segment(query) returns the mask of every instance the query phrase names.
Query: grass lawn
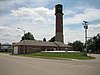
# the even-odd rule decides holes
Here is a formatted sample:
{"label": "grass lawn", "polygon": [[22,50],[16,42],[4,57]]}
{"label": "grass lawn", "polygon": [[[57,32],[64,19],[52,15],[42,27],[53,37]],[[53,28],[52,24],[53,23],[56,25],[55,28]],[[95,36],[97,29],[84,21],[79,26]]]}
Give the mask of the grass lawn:
{"label": "grass lawn", "polygon": [[25,54],[20,54],[21,56],[34,57],[41,58],[54,59],[75,59],[84,60],[91,59],[95,59],[95,57],[88,56],[84,53],[66,53],[68,52],[63,53],[51,52],[39,52],[39,53]]}

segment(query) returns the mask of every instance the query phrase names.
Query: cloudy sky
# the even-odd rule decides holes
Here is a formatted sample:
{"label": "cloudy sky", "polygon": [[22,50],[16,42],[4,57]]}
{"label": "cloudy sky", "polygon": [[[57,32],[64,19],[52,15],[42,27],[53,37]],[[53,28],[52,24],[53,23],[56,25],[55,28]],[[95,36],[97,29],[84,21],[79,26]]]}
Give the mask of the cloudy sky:
{"label": "cloudy sky", "polygon": [[84,42],[84,29],[82,25],[82,23],[84,20],[89,22],[88,36],[91,37],[99,33],[100,33],[100,0],[0,0],[0,42],[3,43],[9,43],[16,42],[20,41],[21,37],[22,35],[23,37],[23,31],[17,29],[18,27],[23,29],[27,32],[31,32],[34,36],[36,40],[41,40],[45,37],[48,40],[54,36],[55,34],[55,11],[54,13],[55,9],[54,8],[56,4],[61,3],[59,4],[63,4],[64,22],[64,41],[65,43],[72,42],[76,40],[80,40],[80,41]]}

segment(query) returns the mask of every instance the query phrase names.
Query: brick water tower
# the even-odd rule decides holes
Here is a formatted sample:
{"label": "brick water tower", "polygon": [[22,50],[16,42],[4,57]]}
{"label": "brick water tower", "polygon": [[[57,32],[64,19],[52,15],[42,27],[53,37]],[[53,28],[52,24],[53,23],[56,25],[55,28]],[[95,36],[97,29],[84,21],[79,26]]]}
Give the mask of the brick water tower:
{"label": "brick water tower", "polygon": [[63,15],[64,15],[62,11],[63,11],[63,6],[61,4],[57,4],[55,7],[55,11],[56,21],[56,27],[55,40],[56,41],[64,42],[64,41],[63,38],[64,40],[63,33]]}

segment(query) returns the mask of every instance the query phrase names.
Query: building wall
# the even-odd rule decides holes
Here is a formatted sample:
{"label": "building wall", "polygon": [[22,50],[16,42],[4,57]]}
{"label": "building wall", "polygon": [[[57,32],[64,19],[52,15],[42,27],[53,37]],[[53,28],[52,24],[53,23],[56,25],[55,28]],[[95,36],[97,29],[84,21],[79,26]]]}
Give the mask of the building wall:
{"label": "building wall", "polygon": [[37,52],[40,52],[41,51],[41,47],[33,46],[26,46],[26,54]]}
{"label": "building wall", "polygon": [[[60,50],[65,50],[65,47],[61,47],[49,46],[33,46],[29,45],[25,46],[25,52],[24,49],[23,45],[18,45],[20,46],[15,46],[13,47],[18,47],[18,54],[29,54],[37,52],[45,51],[49,51]],[[14,50],[13,53],[14,55]]]}
{"label": "building wall", "polygon": [[31,46],[25,46],[25,51],[23,46],[18,46],[18,54],[28,54],[41,51],[41,47]]}
{"label": "building wall", "polygon": [[41,51],[53,51],[56,47],[51,46],[53,47],[48,46],[46,47],[41,47]]}

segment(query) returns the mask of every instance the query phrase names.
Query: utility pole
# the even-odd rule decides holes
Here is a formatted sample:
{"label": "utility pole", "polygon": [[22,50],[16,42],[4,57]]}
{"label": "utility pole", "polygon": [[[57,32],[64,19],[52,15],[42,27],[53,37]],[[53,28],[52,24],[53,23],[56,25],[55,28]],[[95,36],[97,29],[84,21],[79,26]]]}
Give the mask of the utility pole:
{"label": "utility pole", "polygon": [[24,48],[23,52],[25,55],[25,30],[21,28],[16,28],[22,30],[24,34],[24,38],[23,45],[23,50]]}
{"label": "utility pole", "polygon": [[87,35],[88,23],[87,21],[83,21],[82,25],[84,25],[85,33],[85,48],[87,54]]}

